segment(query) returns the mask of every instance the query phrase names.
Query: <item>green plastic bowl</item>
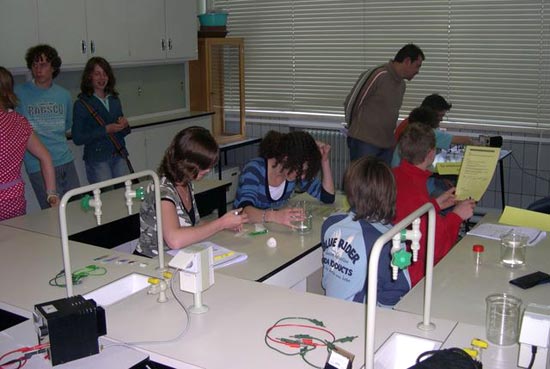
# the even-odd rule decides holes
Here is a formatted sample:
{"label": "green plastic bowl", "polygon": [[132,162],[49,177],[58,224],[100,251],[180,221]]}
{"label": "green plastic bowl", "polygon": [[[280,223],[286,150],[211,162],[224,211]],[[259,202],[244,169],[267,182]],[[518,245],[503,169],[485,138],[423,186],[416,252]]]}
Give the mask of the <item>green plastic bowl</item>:
{"label": "green plastic bowl", "polygon": [[227,22],[227,18],[228,14],[226,13],[206,13],[198,15],[199,21],[201,26],[225,26]]}

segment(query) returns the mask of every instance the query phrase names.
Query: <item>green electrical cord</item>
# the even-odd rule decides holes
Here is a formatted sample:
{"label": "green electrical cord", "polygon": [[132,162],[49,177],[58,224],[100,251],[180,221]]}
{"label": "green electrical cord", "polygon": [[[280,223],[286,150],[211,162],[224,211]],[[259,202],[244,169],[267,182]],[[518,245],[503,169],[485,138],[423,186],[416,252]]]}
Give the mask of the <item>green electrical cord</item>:
{"label": "green electrical cord", "polygon": [[[89,276],[98,276],[105,275],[107,272],[106,268],[92,264],[80,269],[75,270],[72,274],[72,278],[73,284],[79,284],[83,282],[81,281]],[[59,287],[66,287],[66,284],[64,283],[65,277],[65,271],[61,270],[56,276],[49,280],[49,285]]]}

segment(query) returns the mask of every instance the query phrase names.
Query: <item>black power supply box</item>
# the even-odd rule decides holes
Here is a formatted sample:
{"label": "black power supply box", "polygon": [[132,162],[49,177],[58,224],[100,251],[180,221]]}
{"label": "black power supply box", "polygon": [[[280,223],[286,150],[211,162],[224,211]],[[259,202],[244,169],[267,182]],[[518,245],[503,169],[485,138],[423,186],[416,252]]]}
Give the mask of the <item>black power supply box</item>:
{"label": "black power supply box", "polygon": [[93,300],[86,300],[81,295],[71,297],[52,301],[35,305],[33,316],[35,329],[38,335],[39,344],[50,343],[49,356],[53,366],[99,353],[98,337],[106,334],[106,322],[104,309]]}

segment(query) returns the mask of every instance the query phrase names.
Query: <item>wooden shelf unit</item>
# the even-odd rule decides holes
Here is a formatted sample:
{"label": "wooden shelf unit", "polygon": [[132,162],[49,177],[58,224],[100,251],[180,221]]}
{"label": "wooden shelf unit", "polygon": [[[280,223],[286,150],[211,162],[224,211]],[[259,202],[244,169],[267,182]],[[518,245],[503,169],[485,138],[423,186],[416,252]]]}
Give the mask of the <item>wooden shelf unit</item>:
{"label": "wooden shelf unit", "polygon": [[198,60],[189,62],[190,104],[191,110],[206,111],[211,111],[215,113],[212,120],[212,132],[219,144],[242,140],[245,136],[245,107],[244,84],[244,38],[210,38],[198,38]]}

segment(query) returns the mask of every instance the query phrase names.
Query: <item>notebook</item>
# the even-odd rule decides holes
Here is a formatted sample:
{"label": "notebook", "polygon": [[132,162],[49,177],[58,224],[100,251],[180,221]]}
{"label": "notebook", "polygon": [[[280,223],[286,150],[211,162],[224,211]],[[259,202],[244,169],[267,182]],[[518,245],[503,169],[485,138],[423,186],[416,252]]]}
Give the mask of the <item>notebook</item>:
{"label": "notebook", "polygon": [[[209,241],[205,241],[198,244],[206,246],[211,246],[213,250],[214,265],[214,269],[218,269],[237,263],[244,261],[248,258],[246,253],[238,252],[231,250]],[[169,250],[167,253],[170,255],[175,256],[180,250]]]}

